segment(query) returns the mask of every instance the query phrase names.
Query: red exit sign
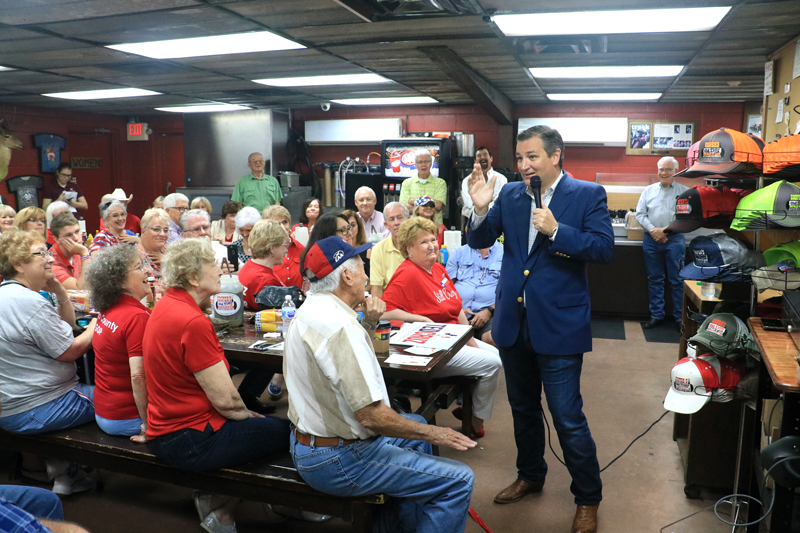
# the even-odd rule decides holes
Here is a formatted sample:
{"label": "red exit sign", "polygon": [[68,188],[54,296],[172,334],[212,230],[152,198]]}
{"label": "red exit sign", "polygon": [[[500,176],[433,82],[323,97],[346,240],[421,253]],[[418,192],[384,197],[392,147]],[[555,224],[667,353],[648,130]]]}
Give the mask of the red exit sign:
{"label": "red exit sign", "polygon": [[148,123],[128,123],[127,126],[127,140],[132,141],[144,141],[148,140]]}

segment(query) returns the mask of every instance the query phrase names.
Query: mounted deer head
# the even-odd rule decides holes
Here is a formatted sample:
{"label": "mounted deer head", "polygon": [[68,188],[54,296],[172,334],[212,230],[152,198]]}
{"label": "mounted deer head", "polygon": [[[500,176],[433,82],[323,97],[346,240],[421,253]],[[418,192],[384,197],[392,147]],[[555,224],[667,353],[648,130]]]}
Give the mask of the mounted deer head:
{"label": "mounted deer head", "polygon": [[21,149],[24,147],[23,143],[10,132],[3,124],[3,119],[0,119],[0,181],[4,179],[7,175],[11,157],[11,149]]}

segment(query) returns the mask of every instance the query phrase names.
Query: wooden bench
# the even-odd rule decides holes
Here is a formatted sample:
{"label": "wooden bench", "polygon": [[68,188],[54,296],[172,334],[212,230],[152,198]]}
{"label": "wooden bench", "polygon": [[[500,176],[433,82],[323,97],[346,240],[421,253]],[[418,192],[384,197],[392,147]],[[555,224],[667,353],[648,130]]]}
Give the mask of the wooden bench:
{"label": "wooden bench", "polygon": [[148,445],[134,443],[125,438],[106,435],[95,423],[91,423],[80,427],[48,434],[32,435],[13,434],[0,430],[0,448],[62,459],[105,470],[208,492],[216,493],[334,516],[351,523],[353,531],[364,532],[371,531],[373,518],[378,506],[386,502],[383,495],[349,498],[336,497],[319,492],[304,482],[297,472],[288,453],[233,467],[209,472],[193,472],[176,469],[160,461],[150,450]]}

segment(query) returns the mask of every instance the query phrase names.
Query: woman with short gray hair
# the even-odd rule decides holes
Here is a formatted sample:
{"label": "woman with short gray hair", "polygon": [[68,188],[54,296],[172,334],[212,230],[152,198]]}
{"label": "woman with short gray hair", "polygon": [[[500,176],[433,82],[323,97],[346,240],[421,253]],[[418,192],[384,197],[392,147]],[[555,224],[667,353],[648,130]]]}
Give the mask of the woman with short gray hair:
{"label": "woman with short gray hair", "polygon": [[151,293],[147,277],[138,249],[128,246],[112,246],[99,251],[93,259],[85,275],[90,287],[93,307],[99,312],[98,323],[93,340],[95,356],[95,419],[101,429],[111,435],[129,436],[133,442],[145,442],[147,402],[147,393],[143,359],[142,342],[150,311],[140,302]]}
{"label": "woman with short gray hair", "polygon": [[127,210],[124,204],[117,200],[110,200],[99,204],[100,215],[105,224],[106,228],[97,233],[89,249],[90,254],[94,257],[97,252],[103,248],[123,243],[128,244],[136,244],[141,240],[132,232],[125,229],[127,214]]}
{"label": "woman with short gray hair", "polygon": [[230,246],[234,248],[238,256],[240,268],[251,259],[252,255],[249,243],[249,235],[255,223],[261,220],[261,216],[255,208],[247,206],[243,208],[236,214],[235,219],[236,229],[242,237],[238,240],[233,242]]}

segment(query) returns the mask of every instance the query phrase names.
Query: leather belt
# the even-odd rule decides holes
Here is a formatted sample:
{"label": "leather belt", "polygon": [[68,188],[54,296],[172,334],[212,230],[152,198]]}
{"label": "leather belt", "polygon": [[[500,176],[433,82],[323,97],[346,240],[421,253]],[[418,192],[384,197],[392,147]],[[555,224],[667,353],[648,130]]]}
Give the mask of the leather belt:
{"label": "leather belt", "polygon": [[338,437],[322,437],[309,435],[302,432],[293,426],[292,431],[297,442],[305,446],[312,447],[312,438],[314,447],[328,447],[344,445],[344,446],[359,442],[360,439],[342,439]]}

